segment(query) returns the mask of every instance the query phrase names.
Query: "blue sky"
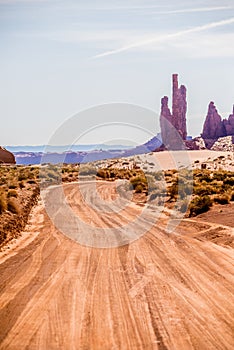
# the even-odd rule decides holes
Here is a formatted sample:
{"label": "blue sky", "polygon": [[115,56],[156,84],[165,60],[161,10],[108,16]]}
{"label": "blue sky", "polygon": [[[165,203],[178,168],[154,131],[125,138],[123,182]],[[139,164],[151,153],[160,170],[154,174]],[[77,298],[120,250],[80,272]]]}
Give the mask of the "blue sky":
{"label": "blue sky", "polygon": [[[180,83],[186,84],[188,91],[188,131],[194,136],[199,135],[206,114],[209,101],[214,100],[221,115],[226,118],[231,112],[234,101],[234,0],[177,1],[173,0],[143,1],[130,0],[120,1],[109,1],[5,0],[0,0],[0,85],[1,145],[46,144],[56,130],[66,120],[80,111],[100,104],[121,102],[139,105],[155,112],[155,118],[152,113],[141,122],[143,127],[153,133],[159,132],[158,120],[161,96],[171,95],[171,73],[179,73]],[[105,141],[106,137],[120,139],[109,126],[108,131],[101,127],[99,133],[87,135],[80,142],[93,143]],[[148,136],[144,133],[135,135],[136,143],[144,142]],[[132,123],[132,117],[126,117],[126,122]],[[80,118],[84,131],[86,121]],[[118,122],[110,116],[110,122]]]}

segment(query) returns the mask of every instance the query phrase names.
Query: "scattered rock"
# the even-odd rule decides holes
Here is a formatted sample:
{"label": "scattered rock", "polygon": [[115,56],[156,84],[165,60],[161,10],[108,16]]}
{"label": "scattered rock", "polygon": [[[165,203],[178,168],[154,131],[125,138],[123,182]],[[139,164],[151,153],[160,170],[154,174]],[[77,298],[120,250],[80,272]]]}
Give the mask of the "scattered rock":
{"label": "scattered rock", "polygon": [[213,145],[211,148],[211,150],[218,151],[230,151],[234,152],[234,136],[225,136],[227,137],[222,137],[217,140]]}

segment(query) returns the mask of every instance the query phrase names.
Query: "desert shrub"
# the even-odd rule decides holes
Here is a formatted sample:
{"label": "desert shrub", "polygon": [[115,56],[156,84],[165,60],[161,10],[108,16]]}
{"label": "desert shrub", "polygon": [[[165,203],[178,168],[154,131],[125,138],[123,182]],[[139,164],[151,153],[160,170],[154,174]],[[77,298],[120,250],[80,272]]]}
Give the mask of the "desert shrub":
{"label": "desert shrub", "polygon": [[214,197],[214,201],[217,203],[224,205],[224,204],[228,204],[230,201],[230,199],[228,195],[224,194],[223,195],[219,195]]}
{"label": "desert shrub", "polygon": [[136,185],[135,190],[136,193],[141,193],[145,191],[146,189],[143,183],[140,183]]}
{"label": "desert shrub", "polygon": [[201,184],[202,185],[196,184],[193,191],[195,195],[207,195],[216,194],[218,189],[218,187],[216,186]]}
{"label": "desert shrub", "polygon": [[26,180],[27,179],[27,175],[23,172],[19,172],[21,173],[18,175],[18,181]]}
{"label": "desert shrub", "polygon": [[6,198],[4,193],[0,193],[0,214],[1,214],[7,209],[7,205]]}
{"label": "desert shrub", "polygon": [[8,211],[9,211],[15,214],[19,214],[20,212],[20,208],[18,202],[14,199],[16,198],[9,198],[7,202],[7,207]]}
{"label": "desert shrub", "polygon": [[232,192],[230,196],[230,201],[234,201],[234,192]]}
{"label": "desert shrub", "polygon": [[145,177],[145,176],[138,175],[138,176],[133,177],[130,179],[130,183],[132,184],[134,190],[138,193],[145,191],[147,191],[147,181]]}
{"label": "desert shrub", "polygon": [[213,179],[216,180],[221,181],[225,180],[226,176],[226,172],[224,171],[215,171],[213,174]]}
{"label": "desert shrub", "polygon": [[234,186],[234,177],[227,177],[227,178],[223,180],[223,184],[228,184],[226,185]]}
{"label": "desert shrub", "polygon": [[0,180],[0,185],[6,184],[7,182],[7,178],[4,176],[3,178],[2,174]]}
{"label": "desert shrub", "polygon": [[36,180],[30,180],[32,179],[26,181],[28,182],[26,183],[31,184],[36,184],[37,183]]}
{"label": "desert shrub", "polygon": [[97,174],[97,176],[103,178],[104,179],[109,177],[109,173],[108,173],[107,169],[98,169]]}
{"label": "desert shrub", "polygon": [[97,172],[96,168],[90,165],[83,165],[85,166],[81,166],[79,170],[79,174],[82,175],[96,175],[97,173]]}
{"label": "desert shrub", "polygon": [[178,183],[176,182],[174,182],[170,185],[172,186],[169,186],[167,191],[169,196],[170,196],[170,200],[175,199],[177,197],[178,193]]}
{"label": "desert shrub", "polygon": [[20,181],[19,184],[20,189],[23,189],[25,186],[24,182],[22,181]]}
{"label": "desert shrub", "polygon": [[194,198],[191,202],[189,206],[189,216],[195,216],[201,213],[208,211],[211,206],[212,206],[212,201],[209,196],[205,195],[206,196],[198,196]]}
{"label": "desert shrub", "polygon": [[11,189],[16,189],[17,187],[17,185],[15,184],[9,184],[8,188]]}
{"label": "desert shrub", "polygon": [[19,195],[18,194],[16,190],[9,190],[7,194],[8,199],[9,198],[12,197],[16,197],[15,198]]}
{"label": "desert shrub", "polygon": [[200,178],[201,183],[203,181],[207,183],[209,183],[213,181],[213,178],[211,177],[209,172],[207,171],[205,172],[204,172]]}

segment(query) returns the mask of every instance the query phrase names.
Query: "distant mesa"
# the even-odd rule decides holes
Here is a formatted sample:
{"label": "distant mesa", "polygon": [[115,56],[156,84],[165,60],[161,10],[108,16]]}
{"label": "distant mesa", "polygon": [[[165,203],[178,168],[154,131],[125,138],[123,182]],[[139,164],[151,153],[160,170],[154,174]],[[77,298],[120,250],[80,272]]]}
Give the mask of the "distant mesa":
{"label": "distant mesa", "polygon": [[175,148],[174,147],[177,143],[178,148],[181,148],[181,142],[186,140],[187,138],[186,111],[187,113],[186,88],[184,85],[178,86],[178,75],[173,73],[172,78],[172,113],[168,105],[168,97],[164,96],[161,101],[161,106],[160,121],[162,141],[165,147]]}
{"label": "distant mesa", "polygon": [[222,118],[219,114],[214,103],[215,102],[210,102],[209,106],[208,107],[208,111],[203,128],[203,131],[201,135],[203,139],[208,140],[216,140],[221,137],[232,136],[234,136],[234,105],[233,108],[233,112],[229,117],[228,119],[223,119],[222,121]]}
{"label": "distant mesa", "polygon": [[4,148],[0,146],[0,164],[14,164],[16,163],[15,158],[15,156],[10,152]]}

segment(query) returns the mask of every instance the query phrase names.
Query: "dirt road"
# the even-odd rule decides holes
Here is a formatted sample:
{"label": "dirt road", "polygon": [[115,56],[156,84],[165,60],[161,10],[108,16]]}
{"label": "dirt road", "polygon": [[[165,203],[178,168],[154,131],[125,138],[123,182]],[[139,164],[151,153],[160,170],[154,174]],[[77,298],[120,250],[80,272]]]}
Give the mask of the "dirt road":
{"label": "dirt road", "polygon": [[[7,250],[1,253],[0,262],[1,285],[0,292],[0,349],[40,349],[44,350],[61,349],[95,350],[174,349],[224,350],[234,348],[234,252],[232,247],[220,245],[208,240],[197,239],[195,234],[211,230],[211,225],[188,223],[183,225],[182,236],[178,228],[176,233],[167,234],[163,225],[166,221],[163,217],[154,224],[156,213],[152,208],[147,210],[143,217],[136,221],[134,235],[128,234],[126,239],[133,239],[138,233],[141,237],[133,242],[119,247],[107,248],[87,247],[76,242],[62,234],[52,223],[42,206],[35,210],[27,233]],[[98,190],[101,205],[92,195],[91,183],[83,183],[81,193],[76,184],[69,184],[65,186],[67,201],[71,206],[73,212],[81,219],[76,229],[82,231],[83,225],[88,225],[98,231],[102,229],[105,235],[109,233],[108,228],[130,227],[134,217],[139,217],[143,208],[132,203],[125,207],[121,207],[121,201],[116,203],[115,183],[100,183]],[[63,213],[58,214],[60,203],[58,198],[52,211],[63,229],[69,226]],[[86,232],[74,232],[74,222],[69,233],[77,239],[86,239]],[[98,238],[93,236],[93,229],[87,235],[88,242],[98,244]],[[57,188],[49,190],[53,202],[58,197]],[[146,222],[150,223],[149,231],[142,236],[143,227],[147,227]],[[101,239],[102,244],[115,242]],[[115,210],[119,205],[120,211]]]}

